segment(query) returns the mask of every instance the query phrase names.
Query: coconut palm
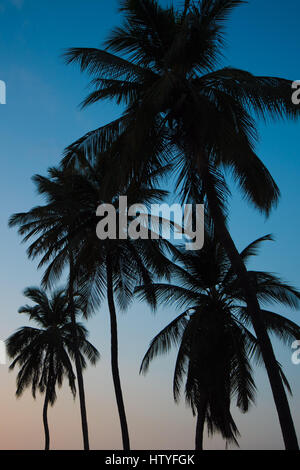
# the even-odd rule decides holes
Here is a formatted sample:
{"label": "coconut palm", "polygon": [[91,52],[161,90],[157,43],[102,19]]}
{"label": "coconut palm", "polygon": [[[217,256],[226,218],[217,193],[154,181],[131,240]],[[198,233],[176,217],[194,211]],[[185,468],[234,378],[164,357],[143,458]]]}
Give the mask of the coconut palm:
{"label": "coconut palm", "polygon": [[[112,185],[107,183],[104,178],[103,184],[106,189],[100,200],[96,190],[99,186],[99,179],[90,184],[89,189],[86,184],[84,192],[81,196],[80,208],[86,208],[84,219],[88,221],[81,235],[82,241],[77,261],[82,289],[86,291],[86,297],[94,309],[98,307],[106,293],[110,316],[111,336],[111,367],[121,427],[123,446],[124,450],[130,450],[130,443],[128,427],[118,365],[118,330],[117,325],[116,302],[120,310],[126,310],[132,301],[135,287],[141,283],[151,283],[154,276],[169,275],[169,262],[164,253],[171,248],[169,242],[160,238],[153,241],[150,237],[150,228],[146,220],[147,216],[139,228],[140,234],[144,234],[143,239],[133,239],[123,234],[121,238],[95,240],[95,221],[94,217],[95,209],[100,202],[108,202],[114,206],[119,216],[119,196],[123,194],[115,191]],[[166,194],[165,192],[149,187],[149,183],[154,175],[148,175],[150,179],[147,184],[139,182],[132,181],[123,190],[127,197],[128,208],[133,204],[148,206],[152,203],[160,201]],[[91,201],[94,197],[94,205],[87,206],[86,201]],[[128,224],[133,218],[128,216]],[[119,222],[116,229],[120,229]],[[156,221],[160,225],[162,221]],[[77,190],[77,195],[81,192]]]}
{"label": "coconut palm", "polygon": [[[51,285],[60,277],[65,266],[69,263],[71,267],[69,281],[69,286],[80,286],[80,291],[85,302],[85,315],[98,309],[106,295],[109,308],[111,328],[111,363],[113,379],[121,426],[124,449],[128,450],[130,446],[128,427],[118,365],[118,336],[115,300],[121,309],[126,309],[132,299],[135,286],[139,283],[148,283],[152,281],[152,274],[157,275],[161,272],[167,275],[168,263],[162,252],[168,247],[168,241],[160,240],[107,239],[101,240],[97,238],[96,227],[99,222],[96,211],[100,204],[112,204],[118,209],[119,195],[126,194],[128,206],[137,203],[149,204],[159,200],[165,196],[165,192],[150,188],[148,184],[132,181],[120,192],[114,193],[113,185],[107,185],[104,168],[101,164],[100,168],[94,167],[84,173],[75,169],[63,170],[53,169],[49,170],[49,178],[39,176],[33,177],[39,193],[46,197],[46,204],[35,208],[27,213],[17,214],[11,218],[10,225],[19,225],[19,232],[26,240],[35,239],[27,251],[30,257],[42,256],[40,266],[48,265],[42,281],[46,285]],[[150,231],[147,225],[140,230]],[[158,175],[151,174],[153,179]],[[74,297],[69,294],[69,300]]]}
{"label": "coconut palm", "polygon": [[286,449],[298,449],[296,434],[280,373],[251,279],[227,228],[224,201],[226,194],[224,167],[232,172],[247,199],[264,214],[268,215],[279,199],[279,189],[268,171],[254,151],[257,135],[254,115],[265,118],[295,117],[299,115],[299,109],[291,103],[291,81],[275,77],[255,76],[248,72],[231,67],[219,68],[223,47],[224,24],[233,8],[245,2],[238,0],[213,0],[185,1],[184,10],[177,10],[172,7],[162,8],[156,0],[122,0],[120,9],[124,16],[124,24],[113,30],[105,44],[106,50],[91,48],[72,48],[65,54],[68,62],[78,62],[82,70],[87,70],[93,77],[94,90],[83,102],[84,107],[107,98],[125,106],[125,110],[119,119],[89,133],[70,146],[66,152],[65,163],[79,159],[89,161],[97,158],[109,149],[113,153],[112,168],[122,167],[119,177],[127,177],[127,173],[144,171],[145,162],[156,165],[160,161],[172,163],[177,176],[177,186],[183,199],[193,200],[196,192],[207,202],[219,239],[226,251],[242,285],[256,335],[260,343],[280,422]]}
{"label": "coconut palm", "polygon": [[[227,441],[237,443],[238,431],[230,410],[231,403],[234,399],[238,408],[243,412],[247,412],[255,397],[255,385],[252,372],[251,358],[260,361],[261,357],[261,347],[251,330],[251,318],[245,305],[245,295],[223,247],[214,237],[207,236],[205,248],[198,252],[183,252],[177,255],[172,274],[172,283],[162,283],[139,287],[136,291],[141,299],[151,296],[156,298],[157,305],[168,305],[182,312],[153,339],[142,363],[141,372],[146,373],[152,360],[159,355],[167,353],[174,346],[178,348],[178,352],[174,375],[173,389],[175,401],[178,401],[184,378],[186,400],[197,416],[196,439],[196,450],[203,449],[203,429],[206,421],[209,433],[220,432]],[[300,293],[275,275],[265,272],[251,271],[250,275],[262,306],[273,302],[293,308],[300,307]],[[262,312],[265,326],[269,332],[275,334],[280,340],[289,345],[295,338],[299,337],[300,327],[286,318],[263,308]],[[272,237],[267,236],[254,241],[240,253],[245,263],[256,253],[260,244]],[[288,382],[279,368],[283,380],[289,389]]]}
{"label": "coconut palm", "polygon": [[[65,190],[71,186],[66,184],[65,189],[58,185],[56,186],[57,194],[45,189],[46,182],[51,182],[36,175],[35,179],[37,183],[41,181],[44,185],[40,192],[47,195],[48,199],[48,205],[35,207],[27,213],[14,214],[9,221],[10,226],[19,226],[19,232],[26,242],[36,236],[36,240],[28,247],[28,256],[33,259],[39,256],[43,257],[39,264],[40,268],[49,263],[49,268],[43,277],[42,284],[45,288],[53,286],[55,282],[61,275],[66,268],[68,271],[68,286],[67,291],[69,308],[75,348],[75,363],[78,386],[84,451],[89,449],[89,444],[88,425],[83,377],[81,367],[79,345],[77,337],[76,312],[74,301],[76,277],[75,279],[74,254],[73,246],[70,240],[76,223],[77,211],[74,201]],[[56,270],[52,269],[54,262],[53,258],[54,256]],[[51,271],[52,277],[47,274]]]}
{"label": "coconut palm", "polygon": [[[19,313],[28,315],[30,321],[34,321],[38,327],[22,327],[6,340],[8,356],[14,360],[9,367],[12,371],[16,366],[20,369],[17,376],[17,387],[16,394],[19,398],[27,388],[31,387],[33,397],[36,398],[37,391],[45,395],[43,410],[43,420],[45,435],[45,451],[50,449],[50,437],[47,414],[49,405],[53,406],[57,398],[56,387],[62,387],[63,379],[67,378],[69,386],[74,397],[76,393],[75,378],[72,364],[75,354],[75,350],[71,319],[68,304],[68,298],[64,289],[56,290],[49,298],[45,291],[39,288],[30,287],[24,291],[24,295],[33,302],[34,306],[26,305],[19,309]],[[88,332],[84,326],[78,323],[76,327],[81,366],[82,370],[87,367],[86,359],[94,366],[100,357],[97,349],[87,340]],[[80,296],[75,301],[76,315],[80,313]]]}

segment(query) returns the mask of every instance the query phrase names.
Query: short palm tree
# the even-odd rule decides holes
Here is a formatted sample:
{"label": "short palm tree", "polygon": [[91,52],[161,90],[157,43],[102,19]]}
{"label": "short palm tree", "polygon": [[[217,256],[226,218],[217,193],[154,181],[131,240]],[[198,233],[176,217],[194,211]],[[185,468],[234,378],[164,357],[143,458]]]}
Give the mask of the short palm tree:
{"label": "short palm tree", "polygon": [[[245,296],[223,247],[213,238],[207,236],[205,248],[198,252],[182,252],[176,256],[177,263],[173,267],[171,284],[154,284],[138,288],[137,293],[143,299],[145,295],[155,297],[158,305],[169,305],[183,311],[153,339],[142,363],[141,372],[146,373],[152,360],[158,355],[167,353],[173,345],[179,348],[174,375],[174,399],[178,401],[182,384],[185,378],[185,393],[187,401],[197,416],[196,439],[196,450],[203,450],[203,429],[206,421],[209,433],[220,432],[225,439],[237,443],[238,431],[230,411],[231,401],[236,400],[237,407],[243,412],[247,412],[255,397],[255,385],[252,372],[251,359],[261,360],[261,348],[256,338],[249,329],[251,318],[245,305]],[[274,302],[294,308],[300,306],[300,293],[271,273],[251,271],[250,275],[261,304]],[[264,322],[268,331],[278,336],[280,340],[288,344],[300,335],[300,327],[286,318],[268,310],[262,310]],[[264,240],[271,240],[269,235],[252,243],[241,252],[241,257],[245,262],[256,253],[259,246]],[[289,390],[288,384],[280,368],[282,378]]]}
{"label": "short palm tree", "polygon": [[105,44],[106,50],[91,48],[71,48],[66,54],[67,63],[76,62],[93,76],[94,91],[83,101],[85,106],[107,98],[126,106],[121,118],[85,135],[67,149],[65,162],[84,157],[89,162],[110,149],[114,156],[110,159],[113,176],[117,176],[114,168],[121,167],[118,177],[123,178],[132,173],[143,171],[145,162],[157,164],[161,159],[173,164],[178,178],[178,185],[182,198],[194,200],[195,192],[199,191],[207,202],[219,239],[223,244],[242,285],[254,328],[261,347],[275,402],[286,448],[298,449],[297,438],[286,395],[273,349],[265,328],[263,317],[250,277],[227,228],[223,202],[226,189],[223,170],[227,168],[233,173],[247,199],[263,213],[268,214],[278,201],[279,189],[268,171],[254,151],[257,135],[255,122],[252,116],[278,118],[299,116],[299,109],[291,103],[291,81],[275,77],[255,76],[248,72],[230,67],[219,68],[224,44],[224,24],[233,8],[245,2],[241,0],[213,0],[185,1],[184,8],[177,10],[172,6],[163,8],[157,0],[120,0],[120,9],[124,16],[124,24],[113,30]]}
{"label": "short palm tree", "polygon": [[[121,309],[125,309],[131,301],[135,286],[139,283],[148,283],[152,281],[152,274],[167,273],[168,263],[163,253],[170,243],[161,239],[155,240],[109,239],[101,240],[97,238],[96,227],[99,220],[96,215],[98,205],[111,203],[117,207],[119,203],[119,196],[123,194],[127,196],[128,206],[139,203],[148,204],[159,200],[166,195],[164,191],[154,190],[148,184],[132,181],[120,192],[115,192],[113,185],[107,185],[103,166],[91,168],[83,173],[75,169],[59,170],[51,168],[48,179],[37,175],[34,179],[40,194],[46,197],[46,204],[33,209],[27,213],[17,214],[11,218],[10,225],[19,225],[19,233],[27,240],[35,238],[28,251],[30,257],[42,256],[40,266],[48,264],[43,280],[45,285],[51,285],[61,274],[64,267],[69,264],[70,268],[69,286],[80,286],[80,291],[86,302],[85,307],[86,315],[98,308],[106,294],[109,307],[111,327],[111,362],[113,379],[122,432],[123,446],[126,451],[130,448],[130,442],[118,364],[118,337],[115,299]],[[74,297],[70,293],[69,300]]]}
{"label": "short palm tree", "polygon": [[[46,292],[39,288],[27,288],[23,294],[35,304],[33,306],[25,305],[19,309],[19,313],[25,314],[37,324],[38,328],[28,327],[23,327],[9,337],[6,342],[8,355],[14,360],[9,367],[12,371],[17,365],[19,369],[17,377],[17,389],[16,394],[19,398],[27,388],[31,387],[34,399],[37,391],[45,395],[43,411],[43,419],[45,435],[45,451],[50,449],[50,437],[47,414],[49,405],[53,406],[57,398],[56,387],[62,387],[64,376],[68,379],[69,386],[74,397],[76,393],[75,378],[72,363],[75,355],[75,351],[71,320],[68,308],[68,299],[64,290],[56,290],[49,299]],[[98,350],[87,340],[88,333],[84,326],[77,323],[76,328],[82,370],[87,366],[86,359],[94,366],[99,358]],[[75,305],[76,313],[80,313],[80,302],[78,297]]]}

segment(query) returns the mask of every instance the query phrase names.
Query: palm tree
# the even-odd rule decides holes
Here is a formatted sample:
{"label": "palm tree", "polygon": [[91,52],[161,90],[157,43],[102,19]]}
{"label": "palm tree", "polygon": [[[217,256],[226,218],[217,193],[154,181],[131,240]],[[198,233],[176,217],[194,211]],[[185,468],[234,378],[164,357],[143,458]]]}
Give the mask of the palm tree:
{"label": "palm tree", "polygon": [[279,199],[279,189],[268,171],[254,151],[257,135],[256,127],[253,115],[265,118],[297,117],[300,111],[291,103],[291,81],[275,77],[257,77],[245,71],[229,67],[218,69],[223,47],[224,23],[232,9],[245,2],[241,0],[219,0],[185,1],[184,10],[176,10],[172,7],[162,8],[156,0],[122,0],[120,9],[125,16],[124,25],[114,29],[105,44],[106,50],[91,48],[72,48],[66,54],[67,63],[77,62],[94,77],[92,82],[96,89],[83,101],[83,107],[104,99],[110,99],[125,105],[125,110],[119,119],[85,135],[66,150],[64,164],[76,161],[92,161],[109,150],[113,155],[111,168],[122,167],[119,177],[124,178],[133,171],[144,171],[145,164],[156,164],[161,160],[172,163],[178,178],[177,185],[183,200],[192,199],[200,193],[208,205],[218,238],[223,245],[243,288],[255,332],[260,345],[277,409],[286,449],[298,449],[297,438],[286,395],[273,349],[265,327],[264,321],[250,276],[227,227],[224,206],[226,191],[224,168],[228,168],[234,175],[247,199],[264,214],[268,215]]}
{"label": "palm tree", "polygon": [[[99,240],[96,235],[96,227],[99,220],[96,215],[96,210],[101,203],[118,205],[120,195],[126,194],[129,207],[134,203],[150,204],[163,198],[166,192],[149,188],[149,180],[147,185],[133,180],[120,192],[115,192],[113,185],[107,185],[103,165],[82,172],[75,169],[61,170],[49,169],[49,178],[38,176],[33,177],[39,193],[46,197],[46,205],[33,208],[30,212],[13,215],[9,225],[18,225],[20,234],[27,240],[35,238],[28,250],[29,257],[43,256],[39,265],[49,264],[42,280],[45,285],[51,285],[61,274],[66,264],[70,263],[70,272],[69,285],[78,287],[85,302],[84,310],[86,315],[100,306],[106,293],[109,308],[111,328],[111,365],[116,398],[119,413],[124,450],[130,450],[130,443],[127,421],[118,365],[118,336],[115,300],[121,309],[126,309],[132,299],[134,289],[138,283],[152,283],[152,274],[168,274],[168,263],[163,254],[170,244],[162,239],[154,240],[111,239]],[[159,175],[151,174],[152,179]],[[143,230],[149,231],[146,225]],[[69,300],[74,297],[70,293]]]}
{"label": "palm tree", "polygon": [[[43,420],[45,435],[45,451],[50,449],[50,437],[47,414],[49,405],[53,406],[56,400],[56,386],[61,387],[65,376],[68,380],[69,386],[74,397],[76,393],[75,380],[72,363],[75,355],[75,348],[67,295],[63,289],[54,291],[50,299],[45,291],[39,288],[27,288],[24,292],[25,296],[34,302],[33,306],[25,305],[19,309],[19,313],[28,315],[30,320],[34,321],[39,328],[23,327],[9,337],[6,342],[8,355],[14,360],[9,367],[12,371],[17,365],[20,369],[17,376],[17,389],[16,394],[19,398],[26,389],[31,386],[33,398],[36,398],[36,390],[45,395],[43,410]],[[86,358],[94,366],[99,358],[98,350],[87,340],[88,333],[83,325],[77,323],[76,328],[80,355],[81,369],[86,368]],[[80,298],[78,297],[75,303],[76,314],[80,313]]]}
{"label": "palm tree", "polygon": [[[146,373],[152,360],[158,355],[167,353],[174,346],[179,347],[174,375],[173,389],[175,401],[179,400],[182,384],[186,376],[185,390],[186,400],[197,416],[196,437],[196,450],[203,450],[203,424],[207,423],[209,433],[220,432],[227,441],[237,443],[238,431],[230,411],[231,402],[235,399],[238,407],[242,412],[247,412],[255,397],[255,386],[250,358],[261,361],[261,346],[249,328],[252,320],[245,305],[245,296],[223,246],[212,236],[206,236],[205,249],[198,252],[182,252],[177,254],[172,273],[173,284],[162,283],[139,287],[137,291],[140,298],[155,297],[158,305],[170,305],[182,312],[153,339],[142,363],[141,372]],[[265,272],[251,271],[250,275],[261,304],[273,302],[295,308],[300,306],[300,293],[275,275]],[[288,344],[300,335],[300,327],[288,319],[269,310],[262,310],[264,323],[268,331],[275,334],[280,340]],[[240,253],[241,257],[246,263],[251,256],[255,255],[260,244],[272,237],[266,236],[253,242]],[[279,366],[282,378],[290,391],[288,383]]]}
{"label": "palm tree", "polygon": [[[67,185],[63,190],[62,186],[57,186],[58,193],[54,194],[46,190],[45,185],[51,182],[46,179],[41,182],[41,186],[44,184],[41,194],[47,193],[49,205],[35,207],[27,213],[16,214],[11,217],[9,223],[10,226],[20,226],[19,231],[20,235],[24,237],[24,241],[27,241],[41,233],[28,249],[28,256],[34,260],[37,256],[43,256],[38,266],[41,267],[50,263],[49,268],[43,277],[42,284],[45,288],[52,287],[54,283],[61,275],[65,268],[69,271],[67,292],[68,300],[68,306],[70,314],[74,343],[75,363],[78,386],[84,451],[89,449],[89,445],[88,424],[85,397],[84,383],[81,366],[79,345],[77,336],[76,315],[74,301],[76,283],[74,261],[74,252],[72,243],[70,241],[76,223],[77,209],[72,198],[71,199],[66,192]],[[37,185],[40,179],[37,175],[36,179]],[[54,256],[54,261],[50,261]],[[84,306],[84,314],[86,314]]]}

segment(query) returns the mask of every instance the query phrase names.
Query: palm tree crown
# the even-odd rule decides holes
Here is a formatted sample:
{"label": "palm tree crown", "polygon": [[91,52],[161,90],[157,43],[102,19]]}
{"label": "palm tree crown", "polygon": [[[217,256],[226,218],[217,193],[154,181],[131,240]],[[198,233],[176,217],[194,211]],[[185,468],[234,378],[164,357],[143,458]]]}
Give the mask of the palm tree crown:
{"label": "palm tree crown", "polygon": [[[67,158],[75,157],[83,151],[89,159],[97,157],[105,150],[112,148],[116,158],[122,158],[123,174],[127,165],[136,167],[132,158],[138,158],[140,168],[143,161],[160,152],[160,156],[172,160],[179,172],[179,179],[184,179],[184,192],[187,197],[191,190],[191,181],[195,181],[195,168],[200,176],[208,162],[215,167],[227,166],[232,170],[247,197],[261,210],[267,212],[278,200],[279,190],[269,173],[255,153],[254,146],[257,136],[252,112],[261,117],[297,117],[298,111],[291,101],[291,81],[272,77],[257,77],[248,72],[228,67],[219,69],[224,43],[224,23],[233,8],[245,2],[238,0],[204,0],[197,2],[189,2],[188,12],[177,11],[173,7],[163,8],[155,0],[121,0],[120,10],[124,16],[124,25],[114,29],[105,43],[107,49],[72,48],[65,53],[67,63],[77,62],[94,77],[92,83],[96,89],[83,101],[85,106],[107,98],[126,105],[125,111],[119,119],[86,135],[67,149]],[[257,181],[264,182],[257,186]]]}

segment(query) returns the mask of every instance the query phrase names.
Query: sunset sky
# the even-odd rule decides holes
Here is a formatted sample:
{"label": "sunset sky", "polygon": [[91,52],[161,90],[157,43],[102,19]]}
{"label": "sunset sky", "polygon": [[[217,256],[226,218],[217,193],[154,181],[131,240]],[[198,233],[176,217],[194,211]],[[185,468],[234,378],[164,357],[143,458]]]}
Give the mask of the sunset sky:
{"label": "sunset sky", "polygon": [[[26,286],[39,285],[41,273],[36,271],[36,263],[27,260],[25,249],[15,231],[7,229],[7,220],[12,213],[27,210],[41,202],[35,194],[31,176],[36,173],[45,174],[48,167],[58,164],[64,148],[88,131],[108,122],[120,113],[120,109],[109,103],[95,105],[82,112],[78,106],[87,93],[88,76],[81,73],[76,66],[65,66],[60,56],[66,47],[100,47],[111,27],[121,23],[116,0],[0,0],[0,78],[7,84],[7,105],[0,105],[1,212],[0,227],[0,310],[1,314],[0,339],[4,340],[17,328],[26,324],[26,319],[16,313],[25,300],[21,292]],[[193,449],[195,422],[183,399],[180,406],[174,404],[172,398],[172,376],[175,354],[154,361],[146,378],[138,374],[141,360],[152,337],[175,316],[171,309],[160,309],[154,317],[145,304],[135,303],[127,313],[119,315],[120,365],[133,449]],[[239,248],[268,233],[275,234],[276,243],[267,243],[251,267],[277,273],[300,289],[300,222],[299,217],[300,123],[268,123],[259,124],[261,138],[257,151],[281,188],[282,196],[278,209],[266,220],[243,201],[233,185],[229,228]],[[294,80],[300,79],[299,25],[300,3],[294,0],[250,0],[249,5],[237,9],[228,24],[227,46],[224,64],[247,70],[258,75],[280,76]],[[91,340],[100,350],[102,358],[96,368],[89,368],[85,375],[91,449],[117,449],[122,447],[110,369],[108,309],[104,306],[87,324]],[[29,389],[20,400],[15,398],[15,373],[8,373],[8,366],[1,365],[0,373],[0,449],[41,449],[43,445],[42,400],[33,400]],[[234,412],[241,435],[240,444],[241,449],[282,449],[283,445],[276,413],[265,372],[261,367],[256,373],[258,390],[257,405],[246,415]],[[82,444],[78,400],[74,402],[68,389],[62,388],[54,409],[49,412],[52,447],[56,449],[80,449]],[[276,352],[294,391],[291,407],[300,440],[300,367],[291,363],[292,348],[280,348],[275,340]],[[205,447],[211,449],[224,449],[226,443],[218,436],[206,440]],[[274,311],[285,314],[300,323],[300,312],[281,311],[274,307]],[[169,1],[161,0],[165,6]]]}

